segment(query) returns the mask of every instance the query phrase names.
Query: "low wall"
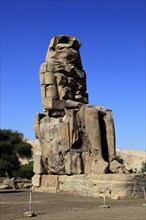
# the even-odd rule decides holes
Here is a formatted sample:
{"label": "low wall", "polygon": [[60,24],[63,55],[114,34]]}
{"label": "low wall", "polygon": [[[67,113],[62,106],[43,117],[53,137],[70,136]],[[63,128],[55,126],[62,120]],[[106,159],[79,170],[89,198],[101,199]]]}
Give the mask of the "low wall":
{"label": "low wall", "polygon": [[75,194],[85,196],[101,197],[106,196],[107,198],[116,199],[126,197],[144,197],[144,188],[146,188],[146,174],[109,174],[87,175],[75,175],[71,176],[63,175],[41,175],[35,174],[33,178],[32,179],[33,187],[33,191],[43,192],[58,193],[64,193]]}

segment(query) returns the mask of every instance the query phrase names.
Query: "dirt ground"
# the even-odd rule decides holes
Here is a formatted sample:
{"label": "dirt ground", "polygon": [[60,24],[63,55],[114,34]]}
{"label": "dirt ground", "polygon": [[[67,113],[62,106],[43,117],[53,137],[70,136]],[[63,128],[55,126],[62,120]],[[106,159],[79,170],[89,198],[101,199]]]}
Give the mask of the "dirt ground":
{"label": "dirt ground", "polygon": [[[137,199],[130,199],[110,200],[106,200],[106,204],[110,206],[110,208],[102,208],[98,206],[103,205],[103,198],[100,199],[88,197],[84,197],[69,195],[59,194],[55,194],[32,192],[32,211],[37,215],[32,219],[37,220],[99,220],[97,219],[104,220],[146,220],[146,206],[144,206],[144,200],[136,198]],[[29,211],[29,190],[22,191],[18,190],[15,191],[11,190],[0,191],[0,220],[28,220],[30,217],[24,217],[25,212]]]}

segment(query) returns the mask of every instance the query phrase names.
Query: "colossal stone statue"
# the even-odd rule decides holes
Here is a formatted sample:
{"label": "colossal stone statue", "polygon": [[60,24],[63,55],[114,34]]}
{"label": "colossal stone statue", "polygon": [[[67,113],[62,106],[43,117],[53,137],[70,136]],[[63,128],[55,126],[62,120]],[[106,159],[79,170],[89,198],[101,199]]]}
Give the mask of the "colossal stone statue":
{"label": "colossal stone statue", "polygon": [[[36,136],[39,140],[41,147],[41,156],[43,165],[49,174],[65,174],[69,175],[76,174],[91,174],[106,173],[110,171],[109,167],[110,163],[115,156],[115,135],[112,111],[106,108],[96,106],[88,105],[88,95],[86,89],[86,75],[83,69],[79,51],[81,44],[79,40],[74,37],[64,35],[60,35],[54,37],[51,41],[47,52],[45,61],[40,68],[40,78],[42,102],[44,111],[44,113],[38,113],[35,120],[34,129]],[[40,174],[41,170],[37,173]]]}

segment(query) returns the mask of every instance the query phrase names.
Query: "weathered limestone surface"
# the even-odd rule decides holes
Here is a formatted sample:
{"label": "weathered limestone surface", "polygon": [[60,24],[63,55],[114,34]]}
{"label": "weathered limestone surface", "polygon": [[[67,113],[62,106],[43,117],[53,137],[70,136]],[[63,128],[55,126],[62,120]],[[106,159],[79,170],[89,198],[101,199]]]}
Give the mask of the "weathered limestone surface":
{"label": "weathered limestone surface", "polygon": [[[45,61],[40,68],[40,76],[41,92],[43,108],[45,113],[37,113],[34,126],[36,136],[39,140],[41,146],[42,162],[48,173],[49,174],[67,175],[92,174],[101,174],[110,172],[110,164],[113,160],[115,156],[115,136],[113,116],[112,111],[109,109],[97,106],[88,105],[88,95],[86,85],[86,74],[83,68],[80,56],[79,49],[81,45],[80,41],[74,37],[64,35],[60,35],[54,37],[51,41],[47,52]],[[36,157],[36,161],[34,171],[37,174],[41,174],[41,170],[40,166],[41,162],[40,158]],[[116,172],[115,164],[113,171]]]}
{"label": "weathered limestone surface", "polygon": [[83,174],[79,175],[74,175],[70,176],[64,175],[42,175],[41,183],[40,187],[35,187],[33,191],[37,191],[54,193],[58,192],[63,193],[75,194],[84,196],[103,197],[114,199],[119,199],[125,197],[144,197],[144,194],[143,189],[146,185],[146,175],[140,174],[126,174],[128,175],[122,174],[97,174],[99,175],[92,174],[86,175]]}
{"label": "weathered limestone surface", "polygon": [[32,178],[32,183],[34,187],[39,187],[41,184],[41,175],[37,174],[35,174]]}
{"label": "weathered limestone surface", "polygon": [[40,79],[42,99],[43,106],[45,111],[56,110],[63,110],[65,106],[64,105],[64,100],[73,100],[88,104],[88,95],[86,92],[86,75],[82,67],[82,65],[79,50],[81,44],[79,40],[73,37],[61,35],[62,36],[55,36],[51,41],[47,53],[46,57],[46,61],[41,65],[40,70]]}
{"label": "weathered limestone surface", "polygon": [[36,174],[41,174],[43,170],[42,161],[42,155],[38,153],[33,156],[34,157],[33,172]]}

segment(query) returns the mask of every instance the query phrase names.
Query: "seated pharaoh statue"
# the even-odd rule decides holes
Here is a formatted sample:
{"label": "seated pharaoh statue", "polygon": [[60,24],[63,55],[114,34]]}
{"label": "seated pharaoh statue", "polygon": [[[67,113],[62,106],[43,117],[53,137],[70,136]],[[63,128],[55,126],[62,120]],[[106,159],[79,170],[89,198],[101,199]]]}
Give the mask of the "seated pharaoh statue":
{"label": "seated pharaoh statue", "polygon": [[41,149],[41,159],[43,165],[49,174],[67,175],[84,174],[91,174],[106,173],[110,172],[109,167],[110,163],[115,156],[115,134],[112,110],[98,106],[88,105],[88,95],[86,85],[86,74],[83,69],[79,51],[81,44],[77,38],[70,36],[60,35],[52,38],[46,56],[46,61],[40,65],[40,74],[41,94],[44,113],[37,113],[34,125],[35,136],[39,139]]}

